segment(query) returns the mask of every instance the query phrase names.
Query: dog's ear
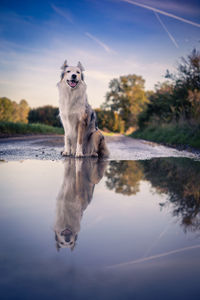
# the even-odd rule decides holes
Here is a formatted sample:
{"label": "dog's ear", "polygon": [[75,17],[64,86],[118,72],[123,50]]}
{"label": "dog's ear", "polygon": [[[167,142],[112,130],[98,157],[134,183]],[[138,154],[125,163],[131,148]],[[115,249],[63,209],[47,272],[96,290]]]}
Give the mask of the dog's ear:
{"label": "dog's ear", "polygon": [[67,61],[66,59],[61,67],[62,72],[61,73],[61,81],[63,79],[65,72],[65,71],[68,66]]}
{"label": "dog's ear", "polygon": [[65,70],[68,66],[67,60],[66,59],[61,67],[61,70],[65,71]]}
{"label": "dog's ear", "polygon": [[78,62],[77,66],[81,71],[81,72],[85,71],[84,67],[82,66],[81,62]]}

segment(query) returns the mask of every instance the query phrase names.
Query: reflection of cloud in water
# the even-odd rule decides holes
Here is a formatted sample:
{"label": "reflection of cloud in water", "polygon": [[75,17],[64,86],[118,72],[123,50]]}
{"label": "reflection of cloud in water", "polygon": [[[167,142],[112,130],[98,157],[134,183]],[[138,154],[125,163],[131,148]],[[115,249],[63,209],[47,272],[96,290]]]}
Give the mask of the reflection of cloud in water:
{"label": "reflection of cloud in water", "polygon": [[59,193],[57,197],[57,211],[55,227],[55,232],[56,246],[58,250],[63,247],[69,247],[72,251],[75,246],[79,231],[80,231],[80,224],[83,212],[91,201],[93,194],[95,185],[100,181],[104,173],[107,162],[102,160],[92,159],[80,159],[68,158],[64,163],[64,173],[63,182],[60,189]]}

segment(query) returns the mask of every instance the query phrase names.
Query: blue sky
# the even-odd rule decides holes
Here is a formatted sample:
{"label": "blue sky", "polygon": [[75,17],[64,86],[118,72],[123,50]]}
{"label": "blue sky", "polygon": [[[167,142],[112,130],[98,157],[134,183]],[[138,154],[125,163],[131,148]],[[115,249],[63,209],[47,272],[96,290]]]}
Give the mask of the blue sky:
{"label": "blue sky", "polygon": [[183,0],[166,1],[154,0],[112,0],[40,1],[36,0],[16,1],[1,0],[0,8],[0,96],[6,96],[14,100],[26,99],[32,108],[48,104],[58,106],[58,95],[56,85],[60,76],[60,67],[66,58],[71,66],[81,61],[85,68],[85,77],[88,88],[89,101],[93,107],[97,107],[104,101],[109,82],[113,78],[117,78],[122,75],[133,74],[141,75],[146,81],[145,85],[146,89],[152,89],[158,81],[163,81],[166,69],[174,71],[181,56],[185,56],[195,47],[199,50],[200,42],[200,4],[198,0],[187,1]]}

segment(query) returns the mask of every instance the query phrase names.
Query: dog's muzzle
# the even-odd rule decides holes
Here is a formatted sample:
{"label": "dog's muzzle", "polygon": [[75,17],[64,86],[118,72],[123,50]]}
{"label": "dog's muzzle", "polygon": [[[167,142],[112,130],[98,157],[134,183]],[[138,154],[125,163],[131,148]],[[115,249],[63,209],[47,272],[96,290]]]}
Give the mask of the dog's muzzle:
{"label": "dog's muzzle", "polygon": [[68,85],[72,88],[75,88],[77,85],[79,81],[77,81],[73,79],[71,80],[67,80]]}

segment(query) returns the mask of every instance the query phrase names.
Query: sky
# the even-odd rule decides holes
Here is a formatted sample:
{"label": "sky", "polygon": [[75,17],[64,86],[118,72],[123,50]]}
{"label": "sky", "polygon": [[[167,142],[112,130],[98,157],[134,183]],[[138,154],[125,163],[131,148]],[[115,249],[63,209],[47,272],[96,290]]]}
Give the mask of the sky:
{"label": "sky", "polygon": [[40,0],[0,0],[0,97],[7,97],[18,102],[22,99],[26,99],[32,108],[45,105],[58,106],[58,93],[56,85],[60,78],[60,68],[66,58],[70,65],[77,65],[79,60],[85,68],[85,77],[89,102],[93,108],[99,107],[105,100],[105,95],[109,88],[109,82],[114,78],[118,78],[123,75],[134,74],[142,76],[145,80],[145,90],[153,89],[155,84],[165,80],[164,76],[167,69],[174,72],[182,56],[186,57],[194,47],[200,49],[200,0],[194,0],[140,0],[136,1],[130,0],[63,0],[59,1],[55,0],[50,1]]}

